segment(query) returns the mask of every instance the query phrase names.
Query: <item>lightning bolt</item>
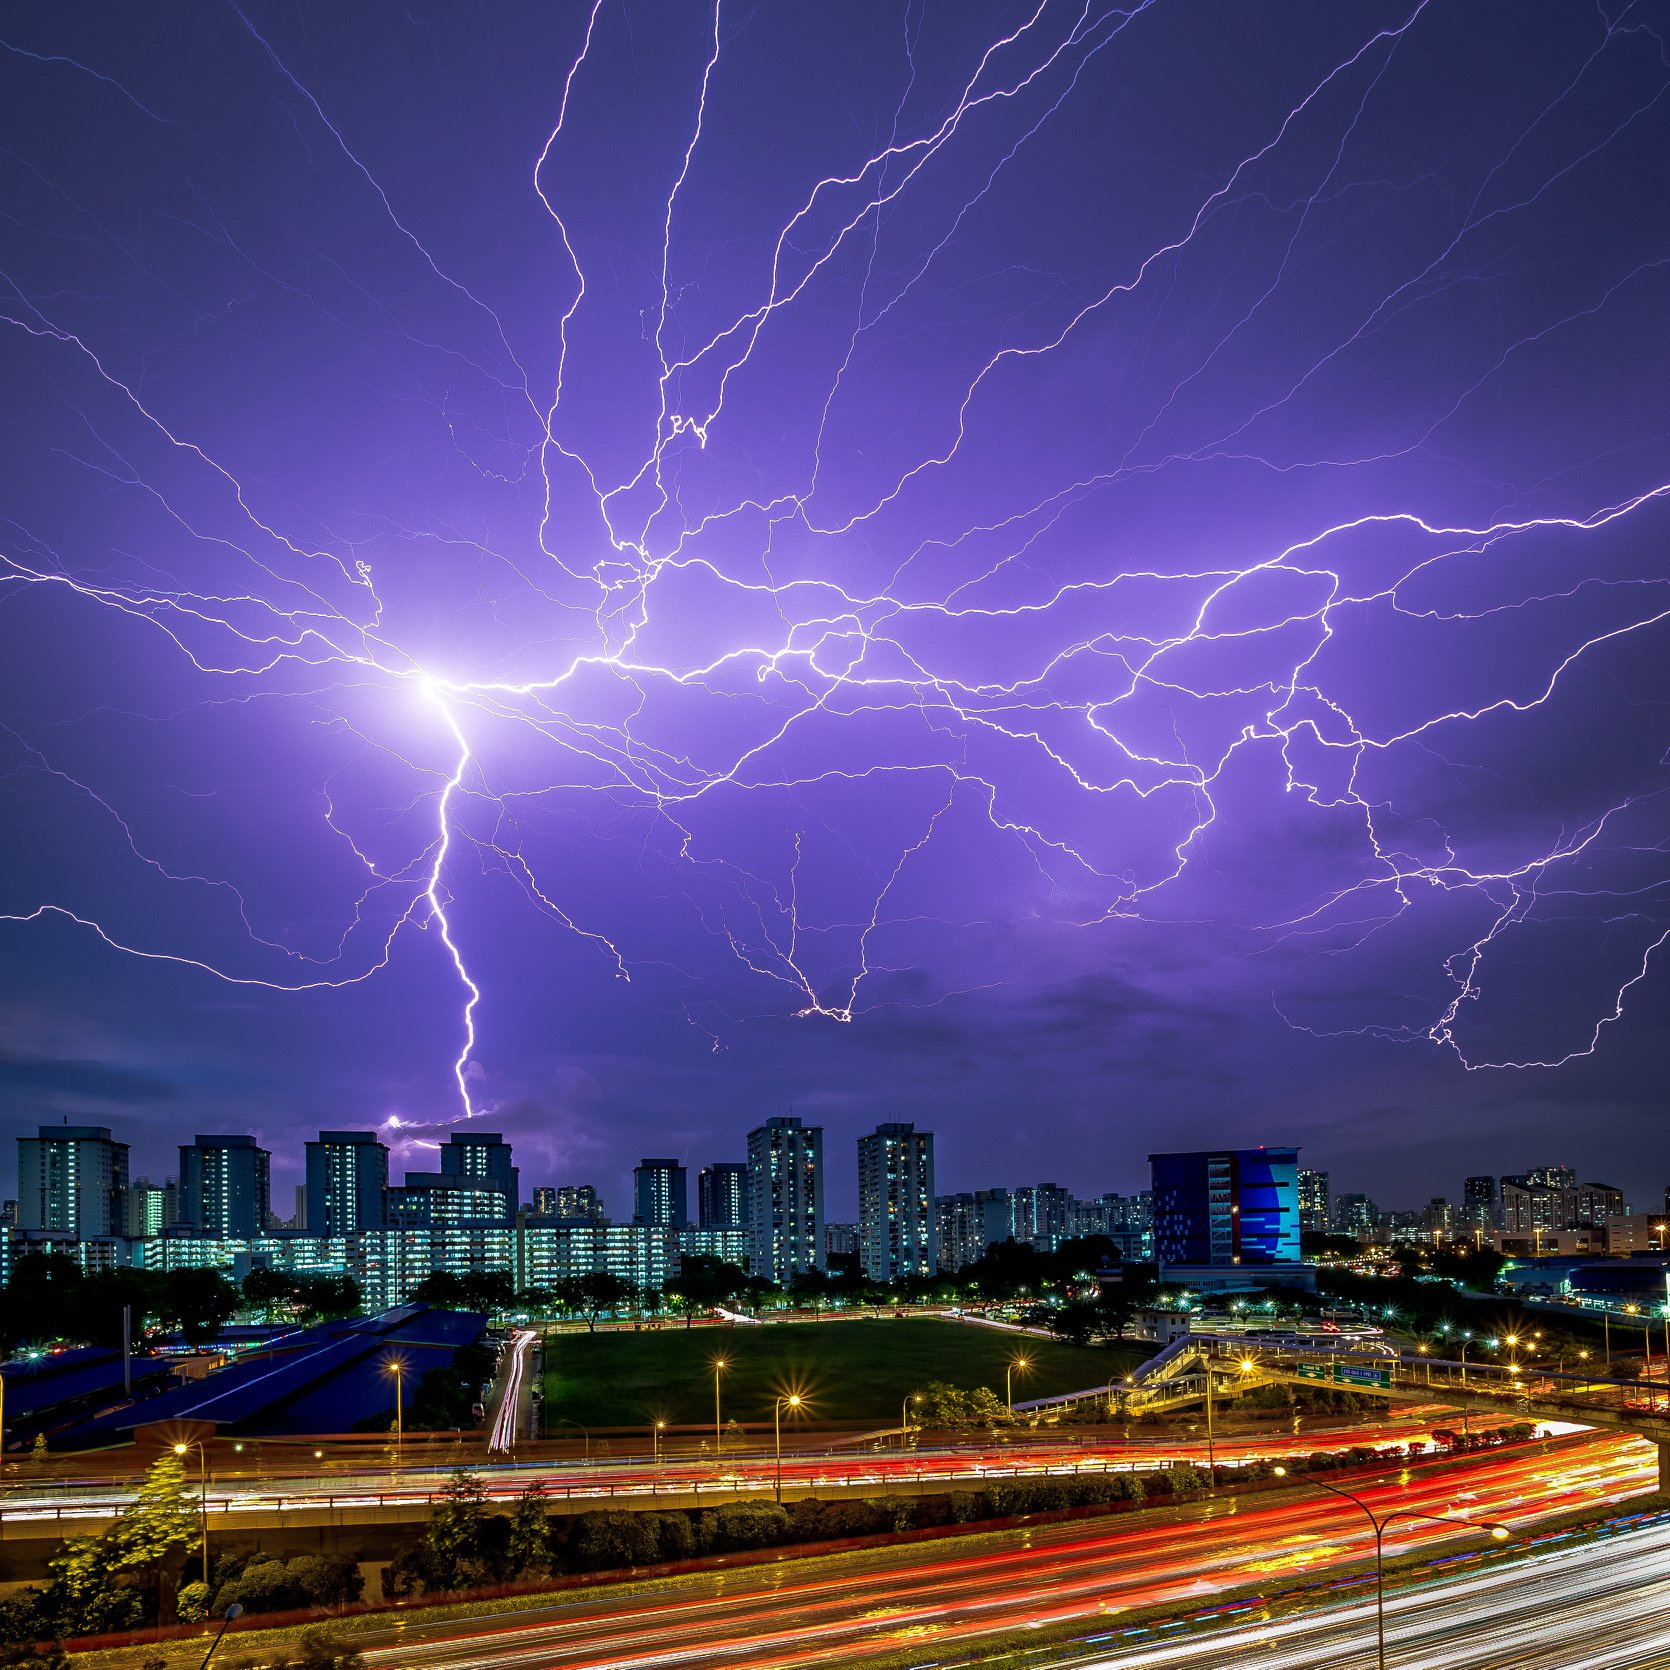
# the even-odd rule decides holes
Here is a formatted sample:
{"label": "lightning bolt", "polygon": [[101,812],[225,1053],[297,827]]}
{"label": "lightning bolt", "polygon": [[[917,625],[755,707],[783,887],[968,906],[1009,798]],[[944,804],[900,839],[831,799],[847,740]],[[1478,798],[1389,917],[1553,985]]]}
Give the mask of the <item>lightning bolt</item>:
{"label": "lightning bolt", "polygon": [[[907,5],[897,95],[874,117],[875,144],[832,135],[743,259],[703,225],[727,133],[748,104],[752,17],[715,1],[691,36],[676,136],[629,186],[652,236],[625,261],[578,186],[610,158],[613,57],[630,49],[628,20],[594,0],[528,160],[529,217],[562,252],[546,312],[553,348],[528,348],[493,288],[432,251],[422,206],[382,181],[356,126],[241,9],[242,77],[281,104],[313,168],[354,193],[409,269],[479,330],[476,348],[425,339],[380,301],[369,333],[246,250],[206,201],[198,229],[266,286],[303,297],[330,331],[385,339],[389,368],[431,356],[502,409],[509,463],[476,461],[466,395],[398,384],[491,493],[528,481],[539,503],[513,526],[389,509],[373,541],[360,517],[297,516],[78,290],[4,272],[0,328],[69,416],[48,453],[170,530],[163,556],[99,551],[12,516],[0,542],[0,603],[64,606],[163,649],[203,682],[205,706],[301,710],[361,752],[311,785],[325,833],[354,876],[339,935],[323,956],[270,926],[231,879],[165,861],[121,798],[60,761],[40,728],[14,721],[12,781],[67,794],[169,895],[231,901],[250,961],[151,942],[77,901],[34,897],[0,915],[20,930],[69,923],[114,953],[279,993],[345,989],[375,978],[420,935],[441,946],[457,1007],[456,1117],[482,1114],[484,992],[458,876],[473,857],[620,979],[664,988],[714,1043],[751,1012],[851,1023],[884,1004],[940,1004],[982,980],[909,996],[908,932],[966,933],[986,919],[947,901],[945,849],[974,831],[1029,872],[1032,914],[1080,932],[1210,921],[1265,951],[1348,959],[1443,904],[1457,912],[1419,1020],[1329,1028],[1280,1008],[1291,1026],[1427,1044],[1471,1068],[1553,1068],[1595,1052],[1666,942],[1662,786],[1636,785],[1552,835],[1526,830],[1509,861],[1478,851],[1395,785],[1397,770],[1471,773],[1466,740],[1539,717],[1670,618],[1665,573],[1588,572],[1621,530],[1663,538],[1654,438],[1514,481],[1455,466],[1488,515],[1432,510],[1400,465],[1430,460],[1520,373],[1658,294],[1670,255],[1633,251],[1581,296],[1514,325],[1484,366],[1443,374],[1396,443],[1330,446],[1294,417],[1318,390],[1455,293],[1500,283],[1558,195],[1595,178],[1662,113],[1670,56],[1637,7],[1602,16],[1565,77],[1455,163],[1457,181],[1375,171],[1362,157],[1441,20],[1431,0],[1367,27],[1247,116],[1247,137],[1070,276],[1011,228],[990,271],[969,255],[1014,208],[1040,150],[1065,155],[1113,76],[1137,74],[1169,14],[1159,1],[1037,0],[1013,27],[953,49]],[[1476,1045],[1467,1024],[1497,957],[1554,911],[1590,912],[1621,944],[1622,978],[1565,1043],[1532,1056]],[[1298,905],[1249,915],[1201,904],[1257,773],[1350,852]],[[662,870],[712,955],[635,949],[601,900],[553,883],[542,846],[556,815]],[[1526,625],[1536,653],[1476,699],[1362,688],[1349,659],[1377,631]],[[1429,188],[1452,212],[1383,286],[1316,329],[1280,323],[1292,295],[1378,213],[1394,218]],[[1229,538],[1089,514],[1173,482],[1185,507],[1209,467],[1294,486],[1282,513]],[[1073,374],[1106,378],[1105,434],[998,489],[985,465]],[[446,552],[493,601],[496,649],[415,612],[390,548]],[[175,142],[209,148],[180,114],[80,55],[0,39],[21,77],[67,78]],[[52,180],[52,157],[19,160],[98,259],[154,278],[149,250]],[[900,343],[939,335],[947,345],[919,413],[858,408]],[[806,388],[803,430],[776,444],[771,408]],[[1340,515],[1310,482],[1362,478],[1364,500]],[[1296,347],[1268,376],[1256,362],[1267,330],[1292,330]],[[1242,277],[1250,224],[1270,232],[1268,269]],[[718,1002],[721,962],[739,971],[749,1008]],[[366,785],[387,770],[409,787],[381,806]],[[1606,865],[1647,867],[1626,886],[1594,881]],[[1175,291],[1197,299],[1200,318],[1172,326]],[[648,275],[626,330],[627,270]],[[333,261],[355,306],[370,293]]]}

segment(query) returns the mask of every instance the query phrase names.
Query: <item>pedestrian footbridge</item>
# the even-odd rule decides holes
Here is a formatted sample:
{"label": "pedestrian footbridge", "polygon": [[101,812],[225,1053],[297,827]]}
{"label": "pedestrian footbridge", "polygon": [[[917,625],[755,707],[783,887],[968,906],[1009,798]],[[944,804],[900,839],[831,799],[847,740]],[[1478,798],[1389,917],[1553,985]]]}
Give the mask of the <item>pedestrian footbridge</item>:
{"label": "pedestrian footbridge", "polygon": [[1523,1363],[1483,1364],[1399,1352],[1390,1342],[1370,1336],[1250,1340],[1239,1334],[1190,1333],[1175,1340],[1124,1379],[1078,1393],[1016,1405],[1017,1411],[1041,1413],[1098,1403],[1130,1414],[1153,1413],[1236,1397],[1257,1386],[1282,1383],[1345,1390],[1394,1402],[1440,1404],[1454,1408],[1629,1431],[1658,1445],[1661,1489],[1670,1492],[1670,1383],[1646,1378],[1634,1381],[1553,1371]]}

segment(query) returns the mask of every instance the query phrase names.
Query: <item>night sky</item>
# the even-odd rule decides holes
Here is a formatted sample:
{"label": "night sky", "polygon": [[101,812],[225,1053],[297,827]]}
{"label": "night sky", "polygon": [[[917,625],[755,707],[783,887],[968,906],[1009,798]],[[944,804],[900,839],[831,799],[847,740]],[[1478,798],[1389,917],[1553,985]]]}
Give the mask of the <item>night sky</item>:
{"label": "night sky", "polygon": [[1670,7],[1473,0],[821,3],[188,4],[12,4],[0,25],[0,1137],[63,1118],[114,1125],[154,1177],[195,1130],[253,1129],[274,1149],[277,1205],[319,1126],[384,1125],[406,1164],[464,1116],[512,1137],[525,1182],[596,1180],[618,1213],[637,1157],[740,1158],[748,1126],[786,1110],[827,1126],[832,1215],[853,1210],[852,1138],[884,1117],[935,1129],[942,1189],[1054,1180],[1085,1194],[1145,1186],[1150,1148],[1280,1140],[1386,1206],[1457,1194],[1463,1173],[1566,1161],[1653,1206],[1670,1174],[1664,1103],[1670,819]]}

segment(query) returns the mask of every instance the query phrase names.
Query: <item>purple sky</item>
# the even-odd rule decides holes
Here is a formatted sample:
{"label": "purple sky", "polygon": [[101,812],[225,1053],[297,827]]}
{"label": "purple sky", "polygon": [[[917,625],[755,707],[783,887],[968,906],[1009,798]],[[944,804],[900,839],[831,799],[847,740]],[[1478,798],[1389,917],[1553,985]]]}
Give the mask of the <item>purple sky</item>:
{"label": "purple sky", "polygon": [[749,1125],[788,1109],[828,1127],[834,1212],[852,1210],[852,1138],[883,1117],[933,1127],[945,1189],[1053,1179],[1086,1193],[1143,1186],[1151,1147],[1279,1140],[1389,1205],[1457,1191],[1463,1173],[1566,1160],[1654,1205],[1670,1171],[1663,1126],[1667,799],[1670,14],[1662,4],[1537,9],[1491,3],[809,4],[333,5],[12,6],[0,30],[0,343],[6,399],[0,413],[0,1136],[65,1116],[117,1125],[153,1175],[194,1130],[255,1129],[288,1185],[317,1127],[386,1124],[412,1165],[442,1127],[473,1114],[516,1141],[526,1183],[596,1179],[617,1209],[641,1153],[738,1158]]}

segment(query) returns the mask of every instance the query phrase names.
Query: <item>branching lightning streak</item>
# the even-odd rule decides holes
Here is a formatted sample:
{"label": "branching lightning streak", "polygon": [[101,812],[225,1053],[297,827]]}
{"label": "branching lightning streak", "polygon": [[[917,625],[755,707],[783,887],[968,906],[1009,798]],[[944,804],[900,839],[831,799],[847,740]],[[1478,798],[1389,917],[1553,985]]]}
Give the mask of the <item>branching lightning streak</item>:
{"label": "branching lightning streak", "polygon": [[[516,577],[506,611],[554,609],[490,651],[419,619],[354,538],[288,532],[274,491],[153,389],[135,354],[18,272],[0,322],[79,416],[89,472],[144,498],[171,528],[177,568],[69,552],[19,517],[0,528],[0,603],[59,603],[150,630],[224,703],[307,704],[416,786],[383,805],[321,774],[324,829],[353,855],[357,898],[328,957],[268,928],[234,881],[163,862],[119,805],[19,729],[14,777],[44,778],[101,811],[135,864],[163,888],[228,893],[251,951],[330,969],[289,980],[154,944],[72,904],[36,897],[0,914],[10,925],[75,924],[114,952],[280,993],[346,989],[385,971],[408,929],[433,929],[461,1004],[452,1074],[462,1117],[482,1114],[478,1024],[491,1015],[456,871],[471,851],[623,980],[642,968],[696,991],[715,975],[629,946],[598,898],[553,884],[533,818],[563,807],[593,839],[665,861],[687,908],[773,1012],[850,1022],[899,997],[886,941],[911,923],[953,931],[970,921],[903,898],[952,830],[975,827],[1027,861],[1039,892],[1024,911],[1073,928],[1200,921],[1195,859],[1238,824],[1241,775],[1258,771],[1329,831],[1351,829],[1352,862],[1278,909],[1217,916],[1260,946],[1347,956],[1441,902],[1457,911],[1420,1022],[1331,1028],[1442,1047],[1467,1068],[1552,1068],[1594,1053],[1669,938],[1670,874],[1609,888],[1563,883],[1603,863],[1649,861],[1670,844],[1620,833],[1659,814],[1659,784],[1637,785],[1504,857],[1474,852],[1397,779],[1467,737],[1553,709],[1622,646],[1663,635],[1665,573],[1588,573],[1585,552],[1627,527],[1661,538],[1670,484],[1649,469],[1595,474],[1606,487],[1516,480],[1483,515],[1409,506],[1402,477],[1367,474],[1368,508],[1318,514],[1311,502],[1253,533],[1130,556],[1142,533],[1085,532],[1084,508],[1167,474],[1224,462],[1288,474],[1380,469],[1421,454],[1523,362],[1592,326],[1670,273],[1670,255],[1632,259],[1575,305],[1516,327],[1397,443],[1275,456],[1249,440],[1431,298],[1478,276],[1480,236],[1515,227],[1651,116],[1670,87],[1664,42],[1626,6],[1557,89],[1482,155],[1450,227],[1353,315],[1344,312],[1273,381],[1198,419],[1189,405],[1343,232],[1317,229],[1355,191],[1394,203],[1414,185],[1352,174],[1353,148],[1440,6],[1419,0],[1308,71],[1298,97],[1269,102],[1243,146],[1204,169],[1140,242],[1114,240],[1093,275],[1037,289],[994,328],[971,306],[964,362],[904,439],[880,422],[873,460],[854,439],[853,387],[958,290],[975,226],[1003,209],[1014,175],[1144,43],[1164,1],[1034,0],[931,93],[908,18],[900,89],[871,149],[845,141],[756,239],[764,257],[720,294],[692,298],[682,274],[701,270],[709,151],[736,111],[749,19],[714,0],[688,64],[688,101],[653,201],[639,344],[608,336],[613,252],[564,199],[596,158],[586,127],[621,22],[609,0],[593,0],[529,178],[540,226],[558,241],[569,284],[549,299],[555,348],[544,370],[461,262],[432,255],[416,207],[374,174],[354,127],[239,10],[258,55],[244,66],[322,133],[420,274],[490,322],[504,368],[445,351],[513,406],[537,506],[512,541],[388,511],[400,538],[479,557]],[[1131,370],[1090,467],[1052,461],[991,511],[961,509],[1012,409],[1039,410],[1073,358],[1129,348],[1193,269],[1240,257],[1236,227],[1269,215],[1271,265],[1198,334],[1170,380]],[[1624,971],[1571,1043],[1532,1056],[1475,1043],[1462,1021],[1485,994],[1485,967],[1561,898],[1597,902],[1631,897]],[[1412,628],[1534,622],[1536,659],[1455,700],[1362,689],[1349,649],[1389,622]],[[787,330],[847,310],[824,358],[803,444],[756,463],[760,409],[793,393],[778,366]],[[1603,60],[1645,79],[1561,149],[1547,143]],[[62,53],[0,43],[43,75],[70,67],[157,127],[190,130],[106,72]],[[592,359],[618,350],[630,418],[595,436]],[[349,716],[361,699],[397,696],[409,727]],[[777,844],[733,829],[744,805],[783,822]],[[979,281],[1029,276],[1035,253],[1019,245]],[[1550,547],[1580,572],[1538,578]],[[1531,577],[1516,591],[1503,579],[1515,552]],[[877,806],[832,824],[829,805]]]}

